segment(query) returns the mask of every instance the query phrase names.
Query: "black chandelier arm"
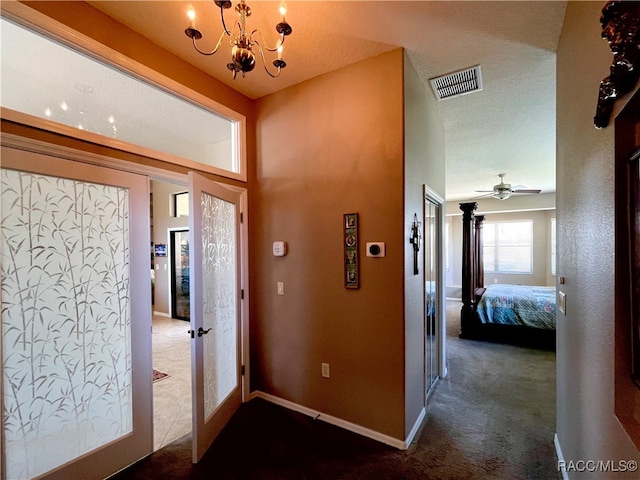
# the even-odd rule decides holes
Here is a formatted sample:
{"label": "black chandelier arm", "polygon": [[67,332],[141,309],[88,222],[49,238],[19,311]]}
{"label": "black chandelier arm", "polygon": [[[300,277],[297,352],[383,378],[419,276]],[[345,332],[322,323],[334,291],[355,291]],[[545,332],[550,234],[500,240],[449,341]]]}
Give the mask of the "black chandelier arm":
{"label": "black chandelier arm", "polygon": [[276,67],[276,72],[274,75],[268,68],[263,49],[259,42],[257,40],[253,42],[258,46],[258,48],[262,61],[265,72],[272,78],[276,78],[281,74],[281,68],[287,65],[284,61],[280,60],[275,60],[274,63],[277,62],[281,65]]}
{"label": "black chandelier arm", "polygon": [[227,34],[225,35],[231,36],[231,33],[227,28],[224,16],[224,10],[225,8],[223,4],[221,3],[220,7],[220,11],[221,21],[224,31]]}
{"label": "black chandelier arm", "polygon": [[194,47],[197,52],[203,55],[208,56],[214,55],[218,50],[221,44],[222,40],[227,33],[223,31],[215,47],[212,51],[208,52],[203,51],[199,49],[196,42],[196,38],[192,36],[192,42]]}

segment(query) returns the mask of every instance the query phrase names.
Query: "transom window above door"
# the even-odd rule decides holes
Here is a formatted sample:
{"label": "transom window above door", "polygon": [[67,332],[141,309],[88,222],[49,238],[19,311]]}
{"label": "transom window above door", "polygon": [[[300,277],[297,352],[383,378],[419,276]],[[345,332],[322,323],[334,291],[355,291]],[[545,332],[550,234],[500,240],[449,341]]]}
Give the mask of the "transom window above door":
{"label": "transom window above door", "polygon": [[[20,21],[3,17],[0,26],[2,52],[1,75],[1,103],[3,117],[119,149],[241,180],[246,180],[243,150],[245,120],[243,116],[120,55],[79,34],[74,34],[73,41],[79,38],[85,45],[77,46],[84,51],[93,51],[93,46],[101,51],[95,57],[81,53],[73,46],[64,44],[23,26]],[[102,58],[105,53],[115,59]],[[61,124],[66,130],[56,130]]]}

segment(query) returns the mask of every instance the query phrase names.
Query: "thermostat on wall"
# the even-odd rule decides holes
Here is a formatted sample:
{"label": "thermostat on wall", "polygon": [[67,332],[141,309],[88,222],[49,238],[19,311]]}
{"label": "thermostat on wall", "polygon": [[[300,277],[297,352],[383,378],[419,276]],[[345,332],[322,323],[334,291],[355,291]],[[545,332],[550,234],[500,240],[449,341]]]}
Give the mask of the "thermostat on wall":
{"label": "thermostat on wall", "polygon": [[277,241],[273,243],[273,255],[277,257],[285,256],[287,252],[287,247],[286,242],[281,241]]}
{"label": "thermostat on wall", "polygon": [[386,254],[385,242],[366,242],[366,257],[384,257]]}

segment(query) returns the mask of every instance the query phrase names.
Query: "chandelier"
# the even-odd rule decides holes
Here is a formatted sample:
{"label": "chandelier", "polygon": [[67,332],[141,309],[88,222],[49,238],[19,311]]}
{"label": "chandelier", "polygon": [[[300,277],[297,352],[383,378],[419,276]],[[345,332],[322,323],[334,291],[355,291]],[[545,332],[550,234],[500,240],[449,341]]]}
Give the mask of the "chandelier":
{"label": "chandelier", "polygon": [[[280,6],[281,21],[275,27],[280,37],[274,49],[268,46],[261,31],[257,29],[249,31],[246,24],[248,18],[251,14],[251,8],[242,0],[234,7],[239,18],[234,23],[232,28],[228,30],[223,11],[232,7],[232,1],[214,0],[215,4],[220,8],[220,14],[223,30],[215,47],[212,51],[208,52],[200,50],[196,42],[204,36],[195,26],[195,11],[190,4],[187,14],[190,21],[189,27],[185,30],[185,34],[192,40],[195,50],[202,55],[214,55],[220,47],[225,36],[229,37],[229,41],[231,48],[231,61],[227,64],[227,68],[232,71],[234,80],[238,72],[242,72],[242,76],[253,70],[256,64],[256,55],[260,56],[265,70],[271,77],[275,78],[279,76],[281,71],[287,64],[282,58],[284,39],[292,33],[292,28],[285,20],[286,8],[283,1]],[[272,62],[276,73],[270,71],[265,58],[265,51],[274,53],[278,56]]]}

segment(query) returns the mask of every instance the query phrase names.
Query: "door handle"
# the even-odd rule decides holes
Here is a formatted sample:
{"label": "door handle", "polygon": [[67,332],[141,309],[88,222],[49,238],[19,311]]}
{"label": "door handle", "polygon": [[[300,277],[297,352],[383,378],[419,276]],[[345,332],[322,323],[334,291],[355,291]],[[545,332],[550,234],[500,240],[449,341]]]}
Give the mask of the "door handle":
{"label": "door handle", "polygon": [[198,332],[197,332],[199,337],[203,336],[203,335],[208,333],[212,328],[205,330],[201,327],[199,327]]}
{"label": "door handle", "polygon": [[[198,336],[198,337],[202,337],[203,335],[208,333],[212,328],[205,330],[201,327],[200,326],[197,332]],[[194,338],[196,331],[190,329],[189,331],[188,329],[188,333],[192,339],[193,338]]]}

